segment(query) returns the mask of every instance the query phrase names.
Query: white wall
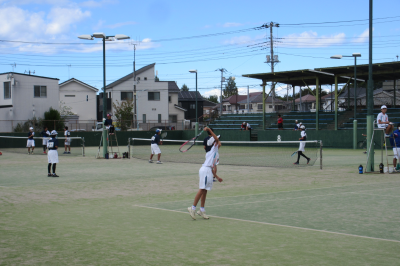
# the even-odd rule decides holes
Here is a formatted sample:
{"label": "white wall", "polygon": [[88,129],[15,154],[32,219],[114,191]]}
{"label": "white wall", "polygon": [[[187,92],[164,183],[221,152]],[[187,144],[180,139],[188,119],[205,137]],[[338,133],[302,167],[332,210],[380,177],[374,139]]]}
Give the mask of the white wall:
{"label": "white wall", "polygon": [[179,121],[179,122],[185,119],[184,115],[185,113],[185,112],[174,107],[176,106],[173,105],[178,105],[178,94],[180,93],[176,92],[177,93],[173,92],[175,93],[169,93],[169,95],[171,98],[171,102],[169,102],[169,115],[177,115],[177,121]]}
{"label": "white wall", "polygon": [[[79,120],[97,120],[96,109],[96,91],[74,81],[72,81],[64,85],[60,86],[60,102],[64,102],[63,106],[64,105],[72,108],[72,112],[79,116]],[[74,95],[76,97],[66,97],[66,95],[70,95],[70,96]],[[86,100],[88,95],[88,101]]]}
{"label": "white wall", "polygon": [[[138,118],[141,122],[144,114],[146,114],[146,121],[158,121],[158,114],[162,114],[161,115],[162,120],[168,120],[169,115],[168,100],[168,82],[155,82],[155,78],[154,67],[143,72],[136,76],[140,78],[139,82],[136,87],[137,92],[138,112]],[[133,77],[115,86],[111,89],[107,89],[112,91],[112,100],[114,104],[116,101],[121,102],[121,91],[133,91]],[[160,101],[148,101],[148,92],[160,92]],[[113,111],[114,114],[114,108]]]}

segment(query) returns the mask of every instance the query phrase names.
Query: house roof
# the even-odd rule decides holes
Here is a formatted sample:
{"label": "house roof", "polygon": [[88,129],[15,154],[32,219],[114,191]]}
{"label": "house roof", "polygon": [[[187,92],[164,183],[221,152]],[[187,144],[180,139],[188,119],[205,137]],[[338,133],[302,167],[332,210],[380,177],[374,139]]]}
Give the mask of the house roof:
{"label": "house roof", "polygon": [[11,74],[13,74],[27,76],[39,78],[42,78],[54,80],[60,80],[57,78],[53,78],[41,76],[33,75],[26,74],[14,72],[7,72],[3,73],[0,73],[0,75]]}
{"label": "house roof", "polygon": [[[237,104],[245,99],[247,100],[247,95],[233,95],[228,97],[224,99],[223,98],[223,102],[229,102],[231,104]],[[252,92],[254,93],[249,93],[249,97],[252,97],[263,94],[261,93],[263,92]]]}
{"label": "house roof", "polygon": [[217,103],[212,102],[208,100],[204,99],[203,102],[203,107],[213,107],[217,105]]}
{"label": "house roof", "polygon": [[[122,83],[127,80],[128,80],[133,77],[134,73],[134,72],[131,73],[111,83],[106,86],[106,89],[108,89]],[[137,75],[145,71],[154,67],[156,63],[155,63],[148,65],[139,69],[135,71]]]}
{"label": "house roof", "polygon": [[[262,103],[263,101],[262,93],[257,95],[256,95],[252,97],[249,97],[249,103]],[[284,102],[280,99],[278,98],[275,98],[275,103],[279,104]],[[270,96],[266,99],[266,103],[272,103],[272,97]],[[241,104],[246,104],[247,102],[247,97],[246,95],[246,99],[243,100],[237,103]]]}
{"label": "house roof", "polygon": [[[312,102],[316,102],[316,97],[312,95],[308,94],[306,95],[301,97],[302,103]],[[295,103],[300,103],[300,98],[297,98],[295,101]]]}
{"label": "house roof", "polygon": [[174,107],[182,111],[186,111],[188,110],[178,105],[174,104]]}
{"label": "house roof", "polygon": [[180,91],[180,90],[175,81],[167,81],[168,83],[168,92],[175,92],[179,93]]}
{"label": "house roof", "polygon": [[[178,101],[195,101],[196,97],[196,91],[180,91],[178,95]],[[200,93],[198,91],[197,94],[197,101],[199,101],[203,102],[204,100]]]}
{"label": "house roof", "polygon": [[84,86],[96,92],[98,92],[98,89],[81,81],[74,78],[72,78],[59,84],[60,89],[61,87],[66,85],[72,82],[75,82]]}

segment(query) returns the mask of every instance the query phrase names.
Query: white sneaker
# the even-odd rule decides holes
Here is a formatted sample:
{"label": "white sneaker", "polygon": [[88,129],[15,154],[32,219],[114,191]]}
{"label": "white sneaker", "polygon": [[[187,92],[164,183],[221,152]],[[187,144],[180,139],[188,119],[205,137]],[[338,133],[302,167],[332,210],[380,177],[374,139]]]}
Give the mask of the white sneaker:
{"label": "white sneaker", "polygon": [[200,209],[198,212],[197,210],[197,214],[205,219],[209,219],[209,218],[206,214],[206,213],[201,211]]}
{"label": "white sneaker", "polygon": [[193,220],[196,220],[195,212],[196,211],[191,208],[193,207],[188,207],[188,211]]}
{"label": "white sneaker", "polygon": [[162,164],[162,162],[161,161],[157,161],[157,164]]}
{"label": "white sneaker", "polygon": [[31,154],[33,155],[34,153],[32,150]]}
{"label": "white sneaker", "polygon": [[153,163],[153,160],[149,160],[149,163]]}
{"label": "white sneaker", "polygon": [[385,137],[388,138],[391,136],[389,134],[385,134]]}
{"label": "white sneaker", "polygon": [[30,152],[28,150],[28,155],[30,155]]}

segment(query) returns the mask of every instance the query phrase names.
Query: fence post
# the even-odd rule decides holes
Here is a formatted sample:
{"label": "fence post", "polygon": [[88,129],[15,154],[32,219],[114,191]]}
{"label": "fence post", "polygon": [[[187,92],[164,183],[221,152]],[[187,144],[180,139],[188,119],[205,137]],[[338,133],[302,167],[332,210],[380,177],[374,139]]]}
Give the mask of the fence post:
{"label": "fence post", "polygon": [[56,120],[53,120],[54,128],[55,131],[56,129]]}

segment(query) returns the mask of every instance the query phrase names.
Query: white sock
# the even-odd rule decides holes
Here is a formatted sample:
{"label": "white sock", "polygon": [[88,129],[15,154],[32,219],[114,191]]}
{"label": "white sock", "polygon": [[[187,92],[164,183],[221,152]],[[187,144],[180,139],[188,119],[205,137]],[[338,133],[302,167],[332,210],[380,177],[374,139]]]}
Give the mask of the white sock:
{"label": "white sock", "polygon": [[204,207],[201,207],[200,210],[201,212],[205,212],[205,211]]}
{"label": "white sock", "polygon": [[196,206],[193,206],[192,204],[192,210],[196,210]]}

